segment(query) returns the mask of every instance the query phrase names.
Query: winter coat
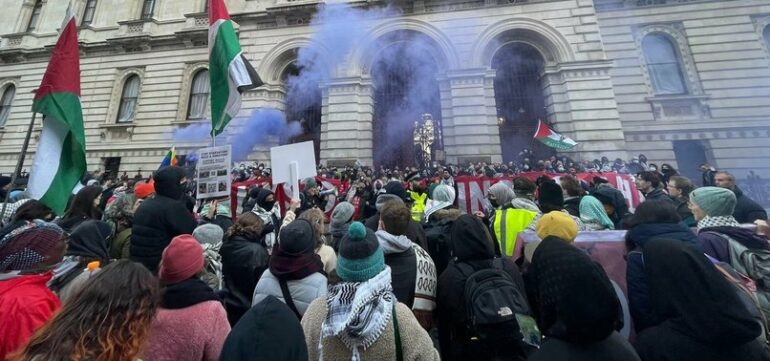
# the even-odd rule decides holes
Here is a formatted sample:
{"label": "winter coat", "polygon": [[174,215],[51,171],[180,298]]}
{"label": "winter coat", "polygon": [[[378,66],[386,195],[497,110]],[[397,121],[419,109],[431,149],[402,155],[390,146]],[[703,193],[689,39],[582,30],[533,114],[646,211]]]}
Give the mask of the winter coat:
{"label": "winter coat", "polygon": [[417,272],[416,257],[414,249],[412,247],[413,242],[405,236],[396,236],[388,234],[386,231],[382,230],[375,233],[382,248],[385,254],[385,262],[391,269],[393,293],[398,301],[406,305],[411,309],[414,303],[416,276]]}
{"label": "winter coat", "polygon": [[649,327],[654,326],[663,321],[654,315],[652,309],[642,253],[644,245],[652,239],[672,239],[688,243],[701,250],[700,244],[695,234],[683,223],[673,224],[640,224],[630,229],[627,233],[626,238],[634,246],[627,256],[627,263],[626,278],[630,312],[634,322],[635,331],[640,332]]}
{"label": "winter coat", "polygon": [[[325,297],[327,293],[327,277],[320,273],[314,273],[300,280],[291,280],[287,281],[287,286],[293,302],[300,315],[304,315],[309,305],[316,299]],[[262,301],[268,296],[273,296],[285,303],[279,280],[268,269],[262,275],[257,284],[253,294],[252,304],[256,304]]]}
{"label": "winter coat", "polygon": [[737,201],[733,215],[736,220],[740,223],[752,223],[756,220],[767,220],[768,216],[764,208],[753,200],[745,195],[741,189],[736,186],[733,191]]}
{"label": "winter coat", "polygon": [[591,194],[603,202],[609,200],[615,209],[615,211],[612,215],[608,215],[613,222],[616,230],[623,229],[623,221],[626,216],[630,214],[626,199],[620,191],[608,185],[601,185]]}
{"label": "winter coat", "polygon": [[285,304],[273,297],[267,297],[261,302],[257,303],[243,316],[242,321],[235,325],[225,341],[219,361],[240,361],[244,360],[257,361],[308,361],[308,354],[301,325],[295,315]]}
{"label": "winter coat", "polygon": [[747,308],[743,307],[735,286],[726,279],[701,252],[684,243],[673,240],[656,239],[647,244],[643,252],[652,302],[655,313],[666,317],[661,324],[647,329],[638,335],[635,347],[642,361],[763,361],[770,360],[766,345],[758,339],[762,333],[762,326]]}
{"label": "winter coat", "polygon": [[22,275],[0,274],[0,319],[3,325],[0,329],[0,360],[5,360],[9,354],[16,351],[27,343],[36,330],[46,323],[61,306],[60,302],[56,295],[47,288],[46,284],[52,277],[52,272],[40,275]]}
{"label": "winter coat", "polygon": [[[405,236],[424,249],[427,249],[427,238],[425,232],[420,224],[411,220],[405,233]],[[378,212],[373,216],[368,218],[364,223],[365,226],[375,232],[379,229],[380,213]]]}
{"label": "winter coat", "polygon": [[564,208],[568,213],[574,217],[580,217],[579,206],[582,197],[569,197],[571,198],[566,198],[564,201]]}
{"label": "winter coat", "polygon": [[[442,360],[485,360],[479,355],[484,355],[483,350],[478,350],[472,346],[467,330],[465,295],[465,284],[469,275],[460,268],[460,264],[472,267],[474,271],[493,267],[493,262],[495,255],[494,247],[482,225],[474,225],[471,220],[473,216],[465,215],[457,219],[452,229],[451,242],[454,258],[437,280],[437,309],[435,313],[438,325]],[[525,294],[524,282],[517,266],[508,258],[503,258],[503,270],[509,274],[518,288]]]}
{"label": "winter coat", "polygon": [[652,200],[661,200],[671,202],[673,205],[673,201],[662,189],[658,188],[656,188],[651,191],[647,193],[644,194],[645,200],[645,201]]}
{"label": "winter coat", "polygon": [[175,167],[168,167],[160,170],[156,173],[155,180],[156,197],[143,202],[134,215],[130,249],[131,260],[141,263],[154,273],[157,273],[163,251],[173,238],[182,234],[191,234],[197,225],[194,218],[181,199],[183,195],[182,187],[179,183],[184,176],[182,169]]}
{"label": "winter coat", "polygon": [[705,253],[721,262],[731,263],[729,241],[720,235],[721,234],[739,242],[750,249],[762,248],[769,249],[768,240],[756,234],[749,229],[738,227],[710,227],[706,228],[702,228],[698,230],[698,238]]}
{"label": "winter coat", "polygon": [[220,254],[222,258],[222,270],[225,287],[227,291],[224,301],[230,323],[234,325],[240,318],[252,305],[251,301],[254,290],[261,276],[268,266],[269,256],[265,247],[259,240],[248,239],[237,234],[227,239],[220,248]]}
{"label": "winter coat", "polygon": [[130,250],[132,230],[131,227],[120,232],[113,237],[110,249],[110,259],[128,259],[130,256]]}
{"label": "winter coat", "polygon": [[639,358],[632,346],[618,332],[614,332],[604,340],[596,343],[585,345],[577,345],[554,338],[546,338],[539,350],[527,359],[529,361],[632,361],[638,361]]}
{"label": "winter coat", "polygon": [[316,252],[321,259],[324,266],[324,271],[327,275],[332,273],[336,268],[337,256],[335,250],[331,247],[325,244],[323,244]]}
{"label": "winter coat", "polygon": [[[308,308],[301,322],[309,355],[308,359],[312,361],[319,360],[319,344],[322,345],[324,360],[351,360],[351,352],[338,337],[328,337],[322,340],[322,344],[320,339],[321,327],[327,316],[328,308],[325,297],[312,302]],[[433,344],[429,335],[419,324],[409,308],[402,303],[398,303],[394,309],[397,317],[402,347],[403,361],[440,360],[439,355]],[[366,350],[360,349],[361,361],[396,360],[396,347],[394,327],[392,318],[388,323],[382,335]]]}
{"label": "winter coat", "polygon": [[692,212],[689,208],[689,197],[681,196],[683,197],[672,198],[678,214],[681,218],[683,223],[689,227],[694,227],[697,223]]}
{"label": "winter coat", "polygon": [[[153,321],[143,358],[149,361],[217,361],[226,337],[230,329],[226,313],[221,302],[217,300],[213,290],[200,280],[194,278],[165,288],[163,301]],[[170,292],[175,293],[173,302],[167,301],[166,297]]]}
{"label": "winter coat", "polygon": [[707,186],[715,186],[715,178],[716,170],[710,169],[703,172],[702,173],[702,184],[704,187]]}

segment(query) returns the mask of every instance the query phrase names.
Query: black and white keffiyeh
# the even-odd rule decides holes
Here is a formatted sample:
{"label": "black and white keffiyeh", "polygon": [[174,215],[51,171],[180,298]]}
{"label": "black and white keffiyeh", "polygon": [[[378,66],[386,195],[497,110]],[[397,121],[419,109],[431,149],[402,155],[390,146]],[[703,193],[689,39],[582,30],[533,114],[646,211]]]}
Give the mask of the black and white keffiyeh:
{"label": "black and white keffiyeh", "polygon": [[715,227],[740,227],[740,223],[732,216],[706,216],[701,220],[697,223],[697,227],[700,231],[700,229]]}
{"label": "black and white keffiyeh", "polygon": [[395,301],[395,297],[392,291],[390,268],[386,266],[384,270],[373,278],[365,282],[343,283],[330,287],[327,297],[328,312],[321,329],[321,335],[319,343],[319,359],[323,361],[323,340],[327,337],[338,337],[352,352],[352,361],[360,361],[359,348],[366,349],[379,339],[390,320]]}

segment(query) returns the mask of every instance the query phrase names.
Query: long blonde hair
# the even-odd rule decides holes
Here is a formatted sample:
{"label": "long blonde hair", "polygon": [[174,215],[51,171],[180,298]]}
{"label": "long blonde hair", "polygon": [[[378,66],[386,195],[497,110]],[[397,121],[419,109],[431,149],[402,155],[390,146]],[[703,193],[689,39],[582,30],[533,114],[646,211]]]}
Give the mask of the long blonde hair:
{"label": "long blonde hair", "polygon": [[315,208],[306,210],[299,216],[300,219],[304,219],[308,221],[312,224],[314,231],[314,236],[316,243],[315,249],[318,250],[325,244],[325,239],[324,235],[325,227],[325,214],[320,209]]}

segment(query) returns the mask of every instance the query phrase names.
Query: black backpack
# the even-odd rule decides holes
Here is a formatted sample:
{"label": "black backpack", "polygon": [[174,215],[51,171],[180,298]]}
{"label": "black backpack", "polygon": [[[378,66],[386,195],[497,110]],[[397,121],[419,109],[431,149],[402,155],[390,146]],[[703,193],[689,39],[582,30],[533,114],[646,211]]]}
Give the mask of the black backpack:
{"label": "black backpack", "polygon": [[512,342],[526,344],[537,347],[539,343],[540,336],[533,319],[525,294],[517,287],[509,274],[504,271],[502,259],[496,258],[493,262],[493,267],[475,271],[469,264],[457,263],[463,275],[469,274],[465,284],[465,301],[467,332],[469,339],[474,342],[479,342],[491,348],[501,348],[501,352],[512,349]]}
{"label": "black backpack", "polygon": [[436,267],[437,275],[441,275],[448,265],[451,259],[450,243],[451,231],[454,221],[449,219],[443,219],[437,222],[432,222],[425,224],[423,228],[427,239],[427,252],[433,260]]}

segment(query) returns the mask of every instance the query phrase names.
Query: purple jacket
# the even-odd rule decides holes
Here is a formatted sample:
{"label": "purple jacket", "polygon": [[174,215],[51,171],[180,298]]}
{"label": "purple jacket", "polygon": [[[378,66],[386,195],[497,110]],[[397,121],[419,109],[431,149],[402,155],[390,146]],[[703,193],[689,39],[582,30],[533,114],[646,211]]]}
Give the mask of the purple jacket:
{"label": "purple jacket", "polygon": [[730,263],[730,257],[728,240],[720,235],[725,235],[739,242],[750,249],[766,249],[770,250],[770,244],[768,240],[756,234],[749,229],[737,227],[711,227],[700,229],[698,233],[698,239],[703,247],[704,253],[722,262]]}

